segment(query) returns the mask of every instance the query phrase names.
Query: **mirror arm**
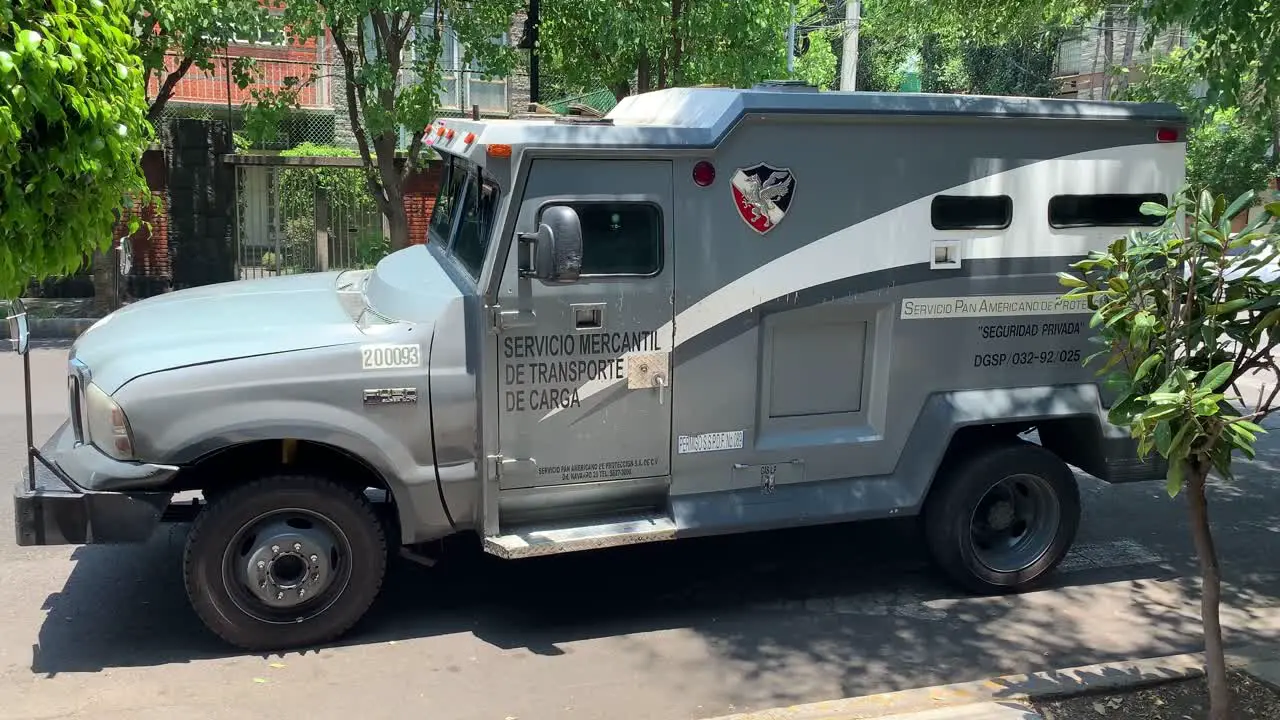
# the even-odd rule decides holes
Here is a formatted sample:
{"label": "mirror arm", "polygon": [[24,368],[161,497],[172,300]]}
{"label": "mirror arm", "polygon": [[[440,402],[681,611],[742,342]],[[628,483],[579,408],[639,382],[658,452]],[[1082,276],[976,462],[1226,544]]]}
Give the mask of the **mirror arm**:
{"label": "mirror arm", "polygon": [[523,278],[536,277],[537,273],[533,260],[538,234],[534,233],[518,233],[516,237],[518,244],[518,275]]}

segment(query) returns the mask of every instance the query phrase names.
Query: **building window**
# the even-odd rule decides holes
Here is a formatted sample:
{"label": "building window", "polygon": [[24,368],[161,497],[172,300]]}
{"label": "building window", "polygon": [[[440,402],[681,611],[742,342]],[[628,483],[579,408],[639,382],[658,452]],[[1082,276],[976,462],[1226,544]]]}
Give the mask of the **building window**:
{"label": "building window", "polygon": [[583,240],[583,255],[580,273],[584,276],[655,276],[662,268],[662,217],[658,206],[646,203],[624,202],[584,202],[567,204],[579,215]]}
{"label": "building window", "polygon": [[1159,226],[1164,221],[1162,217],[1145,215],[1140,212],[1141,204],[1151,202],[1165,205],[1169,202],[1166,195],[1158,193],[1141,194],[1058,195],[1051,198],[1048,209],[1050,226],[1056,228],[1068,228],[1098,226],[1105,227],[1144,226]]}
{"label": "building window", "polygon": [[[477,104],[483,112],[508,113],[506,78],[497,77],[485,79],[482,65],[474,61],[464,65],[465,49],[446,21],[443,26],[440,63],[441,77],[440,103],[443,108],[465,111]],[[416,32],[430,33],[434,22],[432,13],[424,14]],[[406,51],[406,66],[412,63],[414,45],[412,38]],[[503,34],[500,38],[494,38],[493,42],[503,44],[509,42],[507,34]]]}
{"label": "building window", "polygon": [[1013,208],[1012,199],[1008,196],[948,196],[940,195],[934,197],[931,204],[931,221],[934,228],[940,230],[991,229],[1005,229],[1011,224]]}

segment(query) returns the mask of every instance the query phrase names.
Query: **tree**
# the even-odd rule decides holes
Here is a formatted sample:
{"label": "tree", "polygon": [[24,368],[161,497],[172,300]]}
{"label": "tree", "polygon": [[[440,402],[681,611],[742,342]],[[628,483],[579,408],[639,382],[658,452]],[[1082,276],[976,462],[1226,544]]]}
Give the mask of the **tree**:
{"label": "tree", "polygon": [[18,0],[0,5],[0,289],[6,297],[17,297],[31,279],[70,273],[84,264],[86,254],[110,245],[113,223],[130,196],[148,191],[140,167],[141,152],[150,139],[151,128],[145,119],[146,105],[142,70],[130,32],[127,0]]}
{"label": "tree", "polygon": [[539,34],[539,56],[571,85],[609,88],[619,100],[630,94],[671,87],[704,84],[746,86],[765,79],[786,77],[786,31],[791,18],[790,3],[773,0],[740,0],[736,2],[700,2],[696,0],[543,0]]}
{"label": "tree", "polygon": [[1196,69],[1202,66],[1203,42],[1188,49],[1177,48],[1149,62],[1142,67],[1139,79],[1127,84],[1117,95],[1118,99],[1151,102],[1155,100],[1177,104],[1189,120],[1186,155],[1187,159],[1186,175],[1189,186],[1210,190],[1211,194],[1235,198],[1247,192],[1264,190],[1275,168],[1275,160],[1266,156],[1272,140],[1269,128],[1252,113],[1235,106],[1221,106],[1198,90],[1203,82]]}
{"label": "tree", "polygon": [[[147,118],[154,126],[159,120],[177,85],[193,67],[212,73],[216,56],[234,41],[282,35],[281,18],[272,12],[272,5],[264,0],[138,0],[133,6],[133,29],[138,40],[137,53],[141,59],[148,89],[153,78],[158,81],[158,90],[148,109]],[[229,70],[242,86],[253,76],[254,64],[250,57],[238,57]]]}
{"label": "tree", "polygon": [[912,0],[868,0],[864,5],[859,60],[859,88],[892,91],[899,89],[904,79],[904,70],[913,59],[917,60],[921,91],[927,92],[962,92],[997,95],[1050,96],[1058,85],[1053,77],[1054,63],[1063,29],[1060,25],[1024,22],[977,32],[963,19],[951,13],[934,11],[931,4],[922,4]]}
{"label": "tree", "polygon": [[[404,184],[422,158],[424,128],[438,118],[443,71],[472,72],[466,69],[479,64],[485,77],[507,75],[517,58],[513,47],[498,42],[523,4],[522,0],[320,0],[313,4],[299,3],[286,7],[283,16],[290,35],[298,41],[325,36],[331,37],[341,61],[345,85],[345,104],[363,167],[366,187],[389,225],[391,250],[399,250],[409,245],[408,219],[404,203]],[[277,91],[260,90],[249,110],[281,107],[280,98],[296,97],[296,92],[315,78],[308,78]],[[455,35],[464,49],[461,68],[442,67],[445,32]],[[403,163],[397,156],[402,128],[411,135]]]}
{"label": "tree", "polygon": [[1201,40],[1203,50],[1197,57],[1199,74],[1208,80],[1208,98],[1218,106],[1237,106],[1266,124],[1270,130],[1273,148],[1280,158],[1280,38],[1274,30],[1280,27],[1280,7],[1273,3],[1255,2],[1201,3],[1190,0],[1155,0],[1142,6],[1153,33],[1146,40],[1148,47],[1157,31],[1180,26]]}
{"label": "tree", "polygon": [[[1280,372],[1273,354],[1280,341],[1280,282],[1259,276],[1280,255],[1280,235],[1274,234],[1280,203],[1267,204],[1265,213],[1238,233],[1230,232],[1232,218],[1252,204],[1252,193],[1244,193],[1228,207],[1224,196],[1203,191],[1195,198],[1183,190],[1168,208],[1150,203],[1143,205],[1144,213],[1165,219],[1162,226],[1147,232],[1133,232],[1071,266],[1074,272],[1059,273],[1067,298],[1087,298],[1102,349],[1085,360],[1086,365],[1101,360],[1106,385],[1118,395],[1108,411],[1111,422],[1130,429],[1144,458],[1154,451],[1168,463],[1167,489],[1171,497],[1186,489],[1193,537],[1202,577],[1202,614],[1212,719],[1224,720],[1231,715],[1219,614],[1221,573],[1210,527],[1206,491],[1209,475],[1215,471],[1226,481],[1231,480],[1233,456],[1238,452],[1252,459],[1262,420],[1271,414],[1280,384],[1252,403],[1239,392],[1238,380],[1257,370]],[[1191,221],[1186,234],[1181,215]]]}

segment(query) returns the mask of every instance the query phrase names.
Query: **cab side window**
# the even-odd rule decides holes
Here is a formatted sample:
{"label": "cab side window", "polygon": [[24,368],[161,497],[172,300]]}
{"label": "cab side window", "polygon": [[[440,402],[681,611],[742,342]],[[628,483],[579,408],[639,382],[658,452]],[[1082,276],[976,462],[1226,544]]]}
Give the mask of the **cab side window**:
{"label": "cab side window", "polygon": [[653,204],[632,202],[587,202],[570,204],[580,218],[583,242],[582,276],[650,276],[658,274],[662,268],[662,219],[660,209]]}

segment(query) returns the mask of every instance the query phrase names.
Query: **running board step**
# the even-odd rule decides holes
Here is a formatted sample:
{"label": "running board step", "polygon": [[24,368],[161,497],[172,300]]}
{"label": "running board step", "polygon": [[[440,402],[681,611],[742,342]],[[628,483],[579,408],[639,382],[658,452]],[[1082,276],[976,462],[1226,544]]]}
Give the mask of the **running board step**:
{"label": "running board step", "polygon": [[674,521],[665,515],[651,514],[588,525],[563,523],[535,525],[518,528],[509,534],[484,538],[484,551],[505,559],[521,558],[668,540],[674,539],[676,527]]}

